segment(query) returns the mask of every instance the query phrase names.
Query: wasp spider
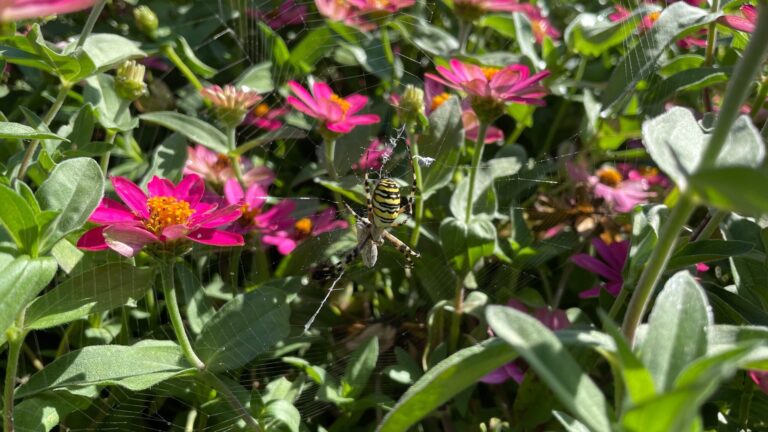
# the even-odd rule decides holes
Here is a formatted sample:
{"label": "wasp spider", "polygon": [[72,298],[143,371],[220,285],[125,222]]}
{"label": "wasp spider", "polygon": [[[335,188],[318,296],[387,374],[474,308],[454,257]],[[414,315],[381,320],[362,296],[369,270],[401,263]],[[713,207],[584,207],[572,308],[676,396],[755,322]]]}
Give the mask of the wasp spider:
{"label": "wasp spider", "polygon": [[[345,202],[347,208],[356,218],[357,246],[350,251],[336,264],[328,264],[314,270],[313,278],[320,280],[335,279],[359,256],[366,267],[374,267],[378,257],[378,247],[383,245],[387,241],[404,255],[406,262],[406,271],[413,267],[413,257],[420,257],[419,253],[413,250],[387,230],[403,224],[406,219],[397,222],[399,215],[412,216],[414,197],[418,191],[413,168],[415,162],[408,147],[408,154],[413,179],[409,195],[402,206],[400,188],[391,177],[382,177],[377,180],[369,180],[369,171],[365,171],[364,186],[367,204],[367,217],[359,215]],[[371,185],[372,181],[375,185],[371,191]]]}

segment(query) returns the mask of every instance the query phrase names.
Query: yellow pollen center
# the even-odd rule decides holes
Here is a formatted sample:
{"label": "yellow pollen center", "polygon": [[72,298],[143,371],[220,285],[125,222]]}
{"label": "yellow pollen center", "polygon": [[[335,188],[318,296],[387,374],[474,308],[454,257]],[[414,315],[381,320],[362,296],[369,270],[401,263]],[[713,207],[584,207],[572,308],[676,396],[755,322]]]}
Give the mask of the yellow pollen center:
{"label": "yellow pollen center", "polygon": [[446,92],[444,92],[435,96],[432,100],[430,109],[433,111],[435,110],[450,98],[450,94]]}
{"label": "yellow pollen center", "polygon": [[659,18],[661,13],[660,11],[656,11],[649,13],[648,17],[651,23],[655,23]]}
{"label": "yellow pollen center", "polygon": [[145,227],[149,230],[158,235],[162,233],[163,229],[169,226],[186,224],[189,218],[196,210],[191,209],[189,203],[183,200],[179,200],[174,197],[166,196],[156,196],[148,199],[147,206],[150,213],[149,217],[145,222]]}
{"label": "yellow pollen center", "polygon": [[312,231],[313,225],[311,219],[305,217],[295,222],[294,227],[297,232],[301,237],[305,237],[309,235]]}
{"label": "yellow pollen center", "polygon": [[658,169],[654,167],[650,167],[646,166],[640,168],[639,171],[643,177],[654,177],[658,175],[659,173]]}
{"label": "yellow pollen center", "polygon": [[500,68],[492,67],[481,67],[482,72],[488,80],[490,80],[501,70]]}
{"label": "yellow pollen center", "polygon": [[346,114],[349,109],[350,109],[351,105],[350,103],[334,93],[330,97],[330,101],[334,103],[342,110],[343,114]]}
{"label": "yellow pollen center", "polygon": [[262,103],[258,105],[253,109],[253,115],[257,117],[262,117],[266,116],[269,112],[269,107],[266,103]]}
{"label": "yellow pollen center", "polygon": [[623,179],[622,175],[614,168],[601,168],[597,173],[600,182],[606,185],[611,186],[617,186]]}
{"label": "yellow pollen center", "polygon": [[241,207],[241,217],[243,221],[250,223],[255,217],[261,213],[260,208],[252,208],[247,204],[243,204]]}

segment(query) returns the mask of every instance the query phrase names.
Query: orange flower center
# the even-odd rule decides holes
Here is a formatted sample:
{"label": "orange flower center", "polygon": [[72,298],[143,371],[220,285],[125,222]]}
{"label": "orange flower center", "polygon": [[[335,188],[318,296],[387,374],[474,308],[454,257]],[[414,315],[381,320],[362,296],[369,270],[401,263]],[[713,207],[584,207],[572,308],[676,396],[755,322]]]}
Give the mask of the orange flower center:
{"label": "orange flower center", "polygon": [[487,79],[487,80],[491,80],[501,69],[500,68],[492,67],[481,67],[481,70]]}
{"label": "orange flower center", "polygon": [[241,207],[241,217],[244,222],[249,223],[253,221],[253,219],[261,213],[261,210],[258,208],[252,208],[247,204],[243,204]]}
{"label": "orange flower center", "polygon": [[597,173],[598,178],[601,183],[611,186],[617,186],[623,179],[622,175],[614,168],[601,168]]}
{"label": "orange flower center", "polygon": [[181,225],[186,224],[189,218],[196,210],[190,208],[190,204],[183,200],[179,200],[174,197],[166,196],[156,196],[148,199],[147,204],[150,215],[148,219],[144,222],[146,228],[156,234],[161,234],[164,228],[174,225]]}
{"label": "orange flower center", "polygon": [[294,227],[297,233],[302,237],[306,237],[310,235],[312,231],[313,226],[311,218],[304,217],[306,218],[302,218],[295,222]]}
{"label": "orange flower center", "polygon": [[262,117],[266,116],[269,112],[269,107],[266,103],[262,103],[258,105],[253,109],[253,115],[257,117]]}
{"label": "orange flower center", "polygon": [[639,168],[639,171],[643,177],[653,177],[658,176],[659,172],[657,168],[648,166],[644,166],[644,167]]}
{"label": "orange flower center", "polygon": [[450,94],[446,92],[443,92],[433,97],[431,104],[431,111],[434,111],[446,101],[450,98]]}
{"label": "orange flower center", "polygon": [[660,11],[656,11],[649,13],[648,18],[651,23],[655,23],[659,18],[661,13]]}
{"label": "orange flower center", "polygon": [[329,99],[341,109],[343,114],[345,115],[352,105],[347,101],[334,93],[332,93]]}
{"label": "orange flower center", "polygon": [[221,170],[229,167],[230,165],[230,160],[228,156],[223,154],[218,154],[217,157],[216,161],[213,166],[217,169]]}

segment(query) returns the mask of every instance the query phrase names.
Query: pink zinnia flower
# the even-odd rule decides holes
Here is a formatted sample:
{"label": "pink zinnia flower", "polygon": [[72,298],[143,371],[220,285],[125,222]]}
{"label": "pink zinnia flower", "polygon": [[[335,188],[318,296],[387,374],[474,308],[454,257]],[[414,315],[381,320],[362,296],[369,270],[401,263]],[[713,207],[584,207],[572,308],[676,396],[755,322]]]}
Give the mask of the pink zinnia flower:
{"label": "pink zinnia flower", "polygon": [[319,13],[330,20],[342,22],[348,25],[356,27],[362,31],[368,31],[374,29],[375,25],[364,20],[361,16],[361,12],[351,3],[347,1],[331,0],[314,0]]}
{"label": "pink zinnia flower", "polygon": [[57,14],[64,14],[78,11],[92,7],[96,0],[4,0],[0,2],[0,21],[7,22],[40,17]]}
{"label": "pink zinnia flower", "polygon": [[751,378],[759,388],[764,393],[768,394],[768,371],[759,371],[753,370],[749,372]]}
{"label": "pink zinnia flower", "polygon": [[[425,112],[428,114],[435,110],[452,96],[445,91],[445,87],[435,80],[425,77]],[[480,122],[477,115],[472,109],[467,101],[463,101],[461,105],[462,109],[462,121],[466,138],[472,141],[476,141],[478,136]],[[501,129],[488,125],[484,142],[487,144],[495,143],[504,140],[504,135]]]}
{"label": "pink zinnia flower", "polygon": [[753,32],[757,23],[758,14],[755,6],[748,4],[740,6],[740,12],[742,13],[743,17],[735,15],[726,15],[719,18],[717,21],[733,29],[740,31],[751,33]]}
{"label": "pink zinnia flower", "polygon": [[531,9],[531,5],[527,4],[522,4],[515,0],[454,0],[454,9],[457,15],[469,21],[473,21],[489,12],[521,12],[528,13]]}
{"label": "pink zinnia flower", "polygon": [[323,128],[329,131],[342,134],[349,133],[357,126],[379,123],[380,119],[378,115],[370,114],[354,115],[366,105],[368,98],[362,95],[354,94],[343,98],[334,93],[326,83],[322,82],[314,83],[311,94],[296,81],[289,81],[288,85],[296,96],[288,96],[286,100],[292,106],[299,111],[321,121]]}
{"label": "pink zinnia flower", "polygon": [[348,0],[348,2],[357,8],[361,13],[374,15],[391,14],[396,12],[401,9],[412,6],[415,2],[415,0]]}
{"label": "pink zinnia flower", "polygon": [[295,202],[288,200],[283,200],[266,211],[263,209],[268,196],[267,188],[259,184],[253,184],[244,191],[237,179],[229,179],[225,185],[224,190],[226,203],[231,206],[239,206],[241,210],[241,217],[228,229],[242,234],[252,231],[258,231],[262,233],[267,233],[287,229],[295,222],[290,215],[295,208]]}
{"label": "pink zinnia flower", "polygon": [[353,164],[352,168],[363,171],[370,170],[378,170],[383,166],[384,160],[389,158],[393,152],[393,148],[380,140],[379,138],[374,138],[371,143],[361,156],[358,162]]}
{"label": "pink zinnia flower", "polygon": [[288,113],[288,109],[281,106],[270,108],[270,106],[265,103],[261,103],[252,109],[247,115],[244,121],[245,124],[252,125],[267,131],[273,131],[282,127],[283,123],[280,119],[286,114]]}
{"label": "pink zinnia flower", "polygon": [[541,44],[547,36],[554,40],[559,39],[562,35],[543,14],[539,8],[535,6],[531,6],[531,10],[527,14],[530,21],[533,33],[537,43]]}
{"label": "pink zinnia flower", "polygon": [[614,5],[614,12],[608,15],[609,20],[613,22],[620,21],[624,20],[631,16],[631,12],[627,9],[619,5]]}
{"label": "pink zinnia flower", "polygon": [[262,237],[262,243],[276,246],[279,253],[285,255],[290,253],[304,240],[311,236],[315,236],[338,229],[343,229],[349,227],[346,221],[336,219],[336,210],[330,207],[321,212],[295,221],[291,220],[291,227],[266,234]]}
{"label": "pink zinnia flower", "polygon": [[609,207],[616,212],[625,213],[631,211],[636,205],[645,203],[657,194],[650,190],[650,185],[645,177],[641,176],[635,179],[625,178],[617,169],[607,166],[598,169],[594,175],[590,175],[581,167],[567,162],[566,167],[572,179],[576,181],[588,184],[592,189],[595,196],[602,198]]}
{"label": "pink zinnia flower", "polygon": [[[519,301],[513,299],[508,302],[508,306],[531,315],[537,319],[548,328],[554,331],[570,327],[571,324],[565,312],[559,309],[551,309],[547,307],[542,307],[534,309],[527,306]],[[523,381],[525,373],[528,368],[528,364],[522,359],[518,359],[505,365],[484,376],[480,381],[489,384],[500,384],[512,379],[519,384]],[[489,332],[492,336],[494,334],[489,328]]]}
{"label": "pink zinnia flower", "polygon": [[[188,147],[188,158],[183,171],[186,174],[193,174],[201,176],[207,182],[212,185],[217,186],[219,191],[226,181],[235,177],[230,158],[226,155],[217,153],[199,144],[194,147]],[[243,179],[246,185],[258,184],[264,187],[268,186],[274,181],[275,175],[272,170],[264,166],[254,167],[252,163],[246,158],[241,157],[240,162],[243,169]]]}
{"label": "pink zinnia flower", "polygon": [[96,251],[110,248],[122,255],[128,257],[136,255],[143,247],[152,244],[158,244],[162,246],[174,246],[179,242],[189,240],[203,244],[217,246],[238,246],[244,243],[241,235],[215,228],[232,223],[240,217],[240,206],[228,206],[217,210],[217,205],[200,202],[206,188],[201,177],[187,174],[177,186],[165,178],[154,177],[147,185],[148,195],[135,184],[126,178],[116,176],[111,178],[116,193],[125,204],[105,197],[88,220],[101,226],[86,232],[79,240],[77,246],[82,249]]}
{"label": "pink zinnia flower", "polygon": [[585,253],[578,254],[571,257],[571,261],[578,266],[590,272],[597,274],[605,279],[605,283],[584,291],[578,295],[582,298],[598,297],[601,290],[601,287],[616,298],[622,287],[623,281],[622,271],[628,256],[629,248],[629,241],[620,241],[607,244],[600,238],[593,238],[592,243],[600,259],[591,256]]}
{"label": "pink zinnia flower", "polygon": [[278,7],[266,12],[251,8],[246,9],[246,13],[253,18],[262,20],[266,22],[268,26],[275,30],[291,25],[298,25],[303,23],[308,12],[308,7],[304,4],[298,4],[293,0],[285,0]]}

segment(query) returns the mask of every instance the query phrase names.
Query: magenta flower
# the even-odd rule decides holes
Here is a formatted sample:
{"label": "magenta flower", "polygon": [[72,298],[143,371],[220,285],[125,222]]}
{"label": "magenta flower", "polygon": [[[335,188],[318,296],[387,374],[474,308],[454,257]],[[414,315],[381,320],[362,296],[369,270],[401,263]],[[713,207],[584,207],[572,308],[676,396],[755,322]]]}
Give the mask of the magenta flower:
{"label": "magenta flower", "polygon": [[[427,77],[425,80],[425,112],[428,114],[435,110],[452,96],[445,91],[445,87],[436,81]],[[461,103],[462,108],[462,121],[466,138],[472,141],[476,141],[478,136],[479,128],[479,120],[476,113],[473,111],[468,102],[465,101]],[[493,126],[489,126],[486,133],[485,144],[491,144],[504,140],[504,135],[502,130]]]}
{"label": "magenta flower", "polygon": [[764,393],[768,394],[768,371],[759,371],[753,370],[749,372],[751,378],[759,388]]}
{"label": "magenta flower", "polygon": [[547,17],[543,16],[541,9],[532,5],[531,10],[526,13],[531,23],[532,31],[537,43],[541,44],[546,37],[555,40],[560,38],[561,34],[552,24]]}
{"label": "magenta flower", "polygon": [[625,163],[618,163],[616,167],[623,177],[632,181],[646,181],[649,186],[657,186],[661,188],[666,188],[670,186],[669,179],[656,168],[648,166],[637,166]]}
{"label": "magenta flower", "polygon": [[243,123],[268,131],[273,131],[282,127],[283,123],[280,119],[286,114],[288,113],[288,109],[281,106],[270,108],[266,103],[261,103],[248,113]]}
{"label": "magenta flower", "polygon": [[584,168],[567,162],[566,166],[570,176],[574,181],[585,183],[590,186],[595,196],[602,198],[609,207],[616,212],[625,213],[631,211],[636,205],[645,203],[657,194],[650,190],[650,184],[644,176],[633,178],[625,178],[617,169],[607,166],[598,169],[594,175],[589,175]]}
{"label": "magenta flower", "polygon": [[268,197],[267,189],[259,184],[253,184],[244,191],[237,179],[229,179],[226,183],[224,189],[226,205],[239,206],[241,211],[241,217],[229,227],[229,230],[243,234],[253,231],[264,233],[288,229],[294,222],[290,215],[295,208],[295,202],[288,200],[284,200],[265,211],[263,208]]}
{"label": "magenta flower", "polygon": [[257,9],[251,8],[246,9],[246,13],[252,18],[265,21],[269,27],[275,30],[288,26],[303,24],[308,13],[308,7],[304,4],[298,4],[293,0],[285,0],[278,7],[266,12],[263,12]]}
{"label": "magenta flower", "polygon": [[92,7],[96,0],[5,0],[0,2],[0,22],[6,22],[15,21],[52,15],[69,13],[78,11]]}
{"label": "magenta flower", "polygon": [[348,0],[349,3],[356,7],[360,13],[378,15],[394,13],[401,9],[412,6],[415,2],[415,0]]}
{"label": "magenta flower", "polygon": [[375,28],[375,24],[369,22],[363,19],[358,8],[348,1],[330,0],[315,0],[316,6],[320,14],[329,19],[334,21],[338,21],[357,28],[362,31],[368,31]]}
{"label": "magenta flower", "polygon": [[154,177],[147,185],[148,195],[135,184],[126,178],[116,176],[111,178],[116,193],[125,204],[105,197],[88,220],[101,226],[88,231],[79,239],[77,246],[82,249],[96,251],[110,248],[122,255],[128,257],[136,255],[143,247],[152,244],[157,244],[162,247],[173,246],[187,240],[213,246],[238,246],[243,244],[243,238],[239,234],[215,229],[224,225],[228,225],[240,217],[240,206],[229,206],[218,209],[216,205],[201,202],[205,188],[202,178],[195,175],[186,175],[177,186],[165,178]]}
{"label": "magenta flower", "polygon": [[311,236],[315,236],[338,229],[343,229],[349,227],[346,221],[336,219],[336,212],[334,208],[328,208],[321,212],[295,221],[291,220],[291,226],[286,229],[282,229],[263,235],[262,240],[263,244],[268,244],[276,246],[279,253],[285,255],[290,253],[304,240]]}
{"label": "magenta flower", "polygon": [[[220,191],[222,186],[230,179],[235,178],[235,174],[231,164],[231,159],[226,155],[217,153],[199,144],[194,147],[188,147],[188,158],[183,171],[186,174],[192,174],[201,176],[205,181],[214,186]],[[272,170],[264,166],[254,167],[250,160],[241,157],[240,162],[244,170],[243,179],[246,185],[258,184],[264,187],[268,186],[274,181],[275,175]]]}
{"label": "magenta flower", "polygon": [[371,143],[361,156],[358,162],[354,163],[352,166],[353,169],[357,169],[362,171],[371,170],[379,170],[383,165],[384,161],[390,157],[393,151],[392,147],[383,142],[378,138],[374,138]]}
{"label": "magenta flower", "polygon": [[601,287],[616,298],[622,287],[623,283],[622,271],[628,256],[629,248],[629,241],[620,241],[607,244],[600,238],[593,238],[592,243],[600,259],[591,256],[585,253],[578,254],[571,257],[571,261],[578,266],[588,271],[596,274],[605,279],[605,283],[584,291],[578,295],[582,298],[590,298],[599,296]]}
{"label": "magenta flower", "polygon": [[740,7],[740,11],[743,16],[731,15],[726,15],[719,18],[717,21],[735,30],[752,33],[756,27],[758,15],[755,6],[749,4],[745,4]]}
{"label": "magenta flower", "polygon": [[315,82],[312,88],[312,94],[296,81],[289,81],[288,85],[296,96],[288,96],[286,100],[292,106],[299,111],[321,121],[323,128],[329,131],[342,134],[349,133],[357,126],[379,123],[380,119],[378,115],[370,114],[355,115],[366,105],[368,99],[366,96],[355,94],[343,98],[334,93],[325,82]]}
{"label": "magenta flower", "polygon": [[454,0],[454,10],[458,16],[468,21],[473,21],[482,16],[490,12],[521,12],[528,13],[531,9],[531,5],[527,4],[522,4],[515,0]]}
{"label": "magenta flower", "polygon": [[[554,331],[566,328],[568,328],[571,324],[564,310],[557,309],[553,310],[547,307],[542,307],[533,309],[522,303],[513,299],[508,302],[508,306],[531,315],[537,319],[548,328]],[[479,380],[488,384],[500,384],[512,379],[519,384],[523,381],[525,373],[528,368],[527,363],[522,359],[517,359],[491,372]],[[489,332],[492,336],[494,334],[489,328]]]}

